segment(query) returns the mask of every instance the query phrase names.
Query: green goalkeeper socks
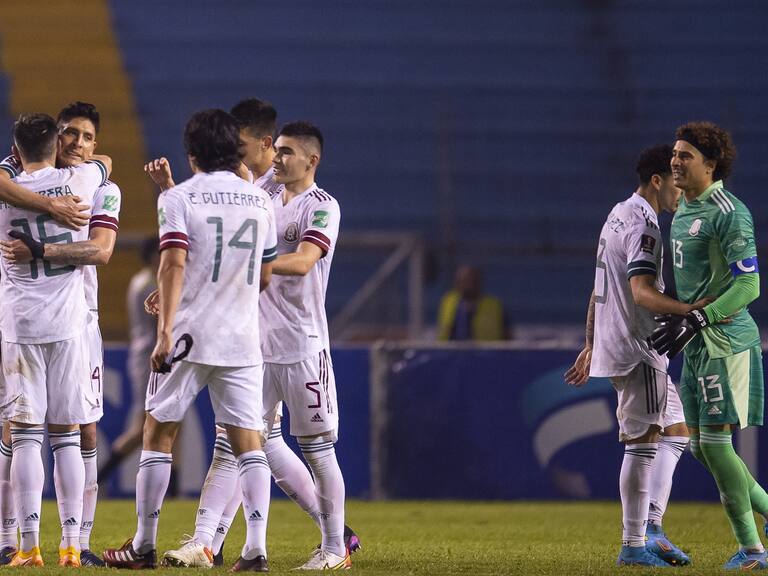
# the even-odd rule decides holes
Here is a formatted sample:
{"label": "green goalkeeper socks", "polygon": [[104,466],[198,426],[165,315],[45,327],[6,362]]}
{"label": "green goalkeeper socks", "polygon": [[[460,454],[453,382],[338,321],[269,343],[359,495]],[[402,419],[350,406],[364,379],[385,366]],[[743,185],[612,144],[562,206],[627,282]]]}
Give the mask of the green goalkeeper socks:
{"label": "green goalkeeper socks", "polygon": [[751,476],[746,473],[746,468],[734,450],[730,432],[702,432],[700,434],[700,447],[709,469],[714,477],[718,487],[723,505],[735,536],[740,546],[744,548],[763,548],[755,524],[750,495],[750,479],[754,482]]}
{"label": "green goalkeeper socks", "polygon": [[746,465],[742,459],[741,463],[747,481],[747,485],[749,489],[749,495],[752,509],[763,516],[764,518],[768,519],[768,494],[763,488],[754,478]]}

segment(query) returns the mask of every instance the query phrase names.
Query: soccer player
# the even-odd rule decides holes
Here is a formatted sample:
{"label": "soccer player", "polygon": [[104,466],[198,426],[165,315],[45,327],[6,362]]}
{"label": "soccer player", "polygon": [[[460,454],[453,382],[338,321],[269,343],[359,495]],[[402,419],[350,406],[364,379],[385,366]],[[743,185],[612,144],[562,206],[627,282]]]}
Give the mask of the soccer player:
{"label": "soccer player", "polygon": [[[667,360],[649,347],[648,338],[655,326],[653,313],[686,314],[707,301],[685,304],[663,294],[664,286],[661,276],[662,242],[657,217],[661,210],[675,212],[681,193],[674,185],[669,164],[672,152],[671,146],[659,146],[642,151],[637,166],[639,185],[633,196],[613,207],[602,229],[598,247],[594,289],[589,304],[586,343],[575,364],[565,374],[566,383],[582,386],[590,376],[609,377],[618,395],[619,440],[625,444],[625,452],[619,480],[623,517],[622,547],[616,564],[663,566],[689,564],[689,558],[668,540],[661,529],[661,516],[666,508],[674,470],[687,441],[687,431],[683,422],[682,407],[675,388],[667,374]],[[651,500],[656,503],[655,529],[648,531],[649,542],[646,547],[646,526]],[[663,427],[665,434],[661,441],[659,433]]]}
{"label": "soccer player", "polygon": [[337,569],[351,567],[350,554],[344,542],[345,486],[334,448],[338,432],[338,404],[329,348],[329,337],[325,307],[325,297],[341,216],[338,201],[316,185],[315,176],[322,158],[323,138],[321,130],[307,122],[293,122],[282,126],[275,143],[274,171],[276,181],[284,186],[283,192],[273,198],[278,231],[278,259],[275,263],[275,283],[265,294],[261,312],[263,322],[270,328],[264,334],[265,378],[264,399],[265,421],[271,425],[280,401],[286,402],[291,415],[291,434],[296,437],[305,460],[311,469],[319,513],[322,543],[300,569]]}
{"label": "soccer player", "polygon": [[[6,382],[2,403],[7,407],[4,415],[11,423],[12,447],[11,482],[21,533],[20,549],[11,562],[11,566],[42,565],[39,544],[39,522],[44,473],[40,450],[46,422],[54,456],[57,497],[62,525],[59,564],[66,566],[80,566],[79,534],[83,504],[84,470],[78,425],[87,423],[90,405],[96,397],[84,384],[88,379],[88,353],[86,331],[88,310],[83,283],[83,268],[75,265],[60,266],[43,258],[42,249],[33,253],[34,259],[23,264],[8,252],[8,238],[29,237],[37,242],[62,243],[86,240],[88,231],[67,232],[49,217],[4,205],[0,211],[0,236],[3,240],[0,325],[2,332],[2,359]],[[104,184],[111,169],[111,159],[101,156],[75,168],[55,169],[58,130],[54,120],[43,113],[21,116],[14,126],[14,145],[25,169],[16,182],[42,195],[75,195],[91,203],[98,187]]]}
{"label": "soccer player", "polygon": [[675,185],[685,192],[671,227],[672,258],[678,297],[688,303],[707,296],[715,299],[702,310],[695,310],[678,317],[665,317],[653,338],[654,347],[671,357],[685,349],[680,391],[687,423],[691,433],[691,451],[708,469],[716,481],[726,513],[740,548],[725,564],[726,569],[768,569],[768,561],[755,524],[752,508],[764,515],[768,509],[768,495],[752,476],[733,448],[731,435],[734,428],[763,425],[763,377],[759,331],[746,306],[759,296],[759,274],[752,216],[746,206],[725,187],[723,181],[729,176],[736,153],[730,134],[710,122],[692,122],[677,128],[671,167]]}
{"label": "soccer player", "polygon": [[[185,413],[200,390],[208,384],[217,424],[225,426],[239,469],[247,530],[246,543],[233,570],[267,571],[266,530],[269,501],[270,473],[262,447],[262,358],[259,333],[259,291],[270,282],[272,262],[276,256],[276,240],[273,207],[265,192],[234,174],[241,163],[239,129],[234,118],[223,110],[207,110],[194,114],[185,128],[185,148],[195,176],[160,195],[158,205],[161,256],[158,278],[160,312],[158,322],[157,341],[151,360],[155,372],[147,390],[144,441],[137,481],[137,533],[119,549],[104,550],[104,560],[109,567],[148,568],[156,566],[156,535],[161,506],[170,477],[172,445]],[[172,367],[167,365],[176,343],[186,334],[192,338],[187,359]]]}
{"label": "soccer player", "polygon": [[[223,564],[222,545],[240,504],[236,465],[225,432],[218,429],[211,466],[202,490],[194,535],[178,549],[164,553],[164,564],[205,567]],[[231,111],[238,121],[245,154],[243,161],[254,177],[254,182],[269,192],[275,202],[282,195],[283,185],[275,181],[273,161],[274,157],[273,135],[275,130],[276,113],[272,105],[254,97],[239,102]],[[321,528],[321,514],[315,491],[315,485],[307,468],[284,441],[280,425],[280,408],[278,408],[265,450],[272,474],[277,485],[308,514],[317,525]],[[162,190],[173,185],[169,167],[165,158],[148,163],[146,169]],[[353,552],[360,548],[359,539],[351,528],[344,526],[345,547]],[[278,229],[279,236],[297,234],[296,230],[289,232],[290,223],[286,223],[286,230]],[[262,330],[267,333],[270,328],[269,319],[262,316]]]}
{"label": "soccer player", "polygon": [[[60,245],[53,244],[43,247],[45,261],[63,265],[84,265],[84,283],[88,308],[89,377],[88,384],[97,400],[91,406],[89,422],[80,426],[81,450],[85,466],[85,491],[83,497],[83,515],[80,529],[81,563],[85,566],[103,566],[101,559],[90,550],[90,536],[93,527],[98,491],[97,468],[97,437],[96,424],[103,415],[103,346],[98,323],[98,286],[96,266],[109,263],[116,242],[121,196],[121,191],[115,183],[108,180],[98,190],[94,198],[87,241]],[[93,104],[78,101],[70,104],[61,110],[58,116],[59,144],[56,165],[61,168],[76,166],[91,159],[97,144],[96,138],[100,127],[100,115]],[[26,262],[29,255],[28,248],[20,241],[9,244],[9,250],[15,251],[21,262]],[[0,167],[14,177],[12,164],[2,163]]]}

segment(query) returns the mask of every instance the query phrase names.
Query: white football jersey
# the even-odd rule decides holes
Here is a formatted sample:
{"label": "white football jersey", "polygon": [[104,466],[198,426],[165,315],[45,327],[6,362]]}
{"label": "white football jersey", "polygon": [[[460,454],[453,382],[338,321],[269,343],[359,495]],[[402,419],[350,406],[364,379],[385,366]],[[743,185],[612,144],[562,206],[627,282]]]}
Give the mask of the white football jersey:
{"label": "white football jersey", "polygon": [[254,180],[254,184],[258,186],[267,192],[272,199],[276,194],[281,194],[285,186],[275,181],[274,174],[274,167],[270,165],[270,168],[261,176]]}
{"label": "white football jersey", "polygon": [[191,334],[194,343],[187,361],[216,366],[237,367],[257,365],[262,362],[259,333],[259,300],[261,263],[276,259],[276,235],[272,202],[263,190],[227,171],[198,174],[160,195],[158,202],[158,213],[160,229],[160,250],[179,247],[188,251],[181,299],[175,318],[173,336],[175,340],[185,333]]}
{"label": "white football jersey", "polygon": [[263,325],[262,338],[262,348],[266,362],[285,364],[297,363],[330,347],[325,305],[325,297],[341,216],[338,202],[314,183],[310,188],[292,199],[287,205],[283,205],[283,194],[276,194],[273,199],[278,238],[277,255],[295,252],[300,242],[311,242],[321,248],[324,255],[305,276],[283,276],[273,275],[270,284],[262,295],[261,320]]}
{"label": "white football jersey", "polygon": [[664,289],[662,275],[662,241],[656,213],[647,201],[638,194],[633,194],[629,199],[616,205],[609,215],[602,229],[598,248],[594,287],[595,309],[594,340],[590,376],[607,377],[626,375],[641,361],[665,373],[667,369],[666,356],[661,356],[650,347],[648,340],[656,325],[651,311],[636,304],[633,297],[629,280],[632,276],[646,274],[656,276],[655,286],[662,293]]}
{"label": "white football jersey", "polygon": [[[82,266],[56,265],[46,261],[35,260],[26,264],[9,264],[6,259],[0,258],[2,296],[0,300],[3,338],[10,343],[37,344],[55,342],[74,337],[85,329],[88,308],[85,299]],[[29,174],[22,172],[16,179],[17,183],[40,194],[50,196],[75,195],[92,206],[96,190],[106,182],[107,170],[101,162],[93,160],[75,167],[58,169],[50,167]],[[22,231],[45,243],[69,243],[88,239],[88,230],[71,231],[56,223],[51,216],[17,208],[0,202],[0,238],[9,239],[7,232],[12,229]]]}
{"label": "white football jersey", "polygon": [[[118,232],[119,213],[121,205],[121,189],[114,183],[109,180],[97,190],[93,200],[89,230],[100,227],[109,229]],[[90,310],[94,311],[98,310],[98,289],[97,266],[84,266],[84,284],[87,304]]]}

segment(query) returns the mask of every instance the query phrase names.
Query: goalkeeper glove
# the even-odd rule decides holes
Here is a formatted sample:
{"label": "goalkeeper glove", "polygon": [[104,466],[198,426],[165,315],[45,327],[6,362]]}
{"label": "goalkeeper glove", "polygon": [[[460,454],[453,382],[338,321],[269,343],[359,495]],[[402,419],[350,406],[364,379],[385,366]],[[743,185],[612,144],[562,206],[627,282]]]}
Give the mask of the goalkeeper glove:
{"label": "goalkeeper glove", "polygon": [[660,354],[666,354],[669,359],[673,358],[685,348],[698,332],[711,324],[703,310],[694,310],[683,316],[669,314],[659,315],[654,318],[659,325],[653,332],[651,336],[651,346]]}
{"label": "goalkeeper glove", "polygon": [[10,237],[21,241],[28,247],[32,255],[36,259],[44,259],[44,243],[35,240],[31,235],[16,230],[12,230],[7,233]]}

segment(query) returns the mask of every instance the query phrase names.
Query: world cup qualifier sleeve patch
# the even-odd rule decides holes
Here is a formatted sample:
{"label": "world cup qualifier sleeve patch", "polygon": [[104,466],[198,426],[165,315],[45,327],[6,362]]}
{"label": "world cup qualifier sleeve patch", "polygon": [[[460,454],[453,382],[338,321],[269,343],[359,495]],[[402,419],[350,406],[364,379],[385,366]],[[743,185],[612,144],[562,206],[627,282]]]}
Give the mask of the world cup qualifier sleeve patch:
{"label": "world cup qualifier sleeve patch", "polygon": [[327,211],[319,210],[313,213],[312,220],[312,226],[318,228],[327,228],[329,219],[329,214]]}
{"label": "world cup qualifier sleeve patch", "polygon": [[656,242],[656,240],[653,236],[643,234],[641,237],[641,251],[649,254],[653,254]]}

